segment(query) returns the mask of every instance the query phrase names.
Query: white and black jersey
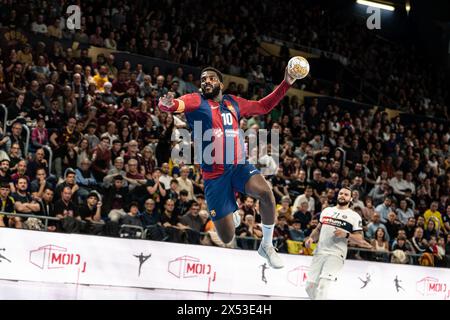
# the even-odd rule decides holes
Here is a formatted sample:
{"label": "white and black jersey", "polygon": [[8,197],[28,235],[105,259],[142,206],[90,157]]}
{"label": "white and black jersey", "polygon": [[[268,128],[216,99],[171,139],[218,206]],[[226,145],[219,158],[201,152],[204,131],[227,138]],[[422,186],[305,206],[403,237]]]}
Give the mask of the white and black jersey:
{"label": "white and black jersey", "polygon": [[335,230],[338,228],[342,229],[347,232],[352,233],[358,231],[362,231],[362,220],[359,214],[350,209],[339,209],[336,207],[328,207],[323,210],[320,216],[321,229],[317,248],[315,252],[316,255],[321,254],[328,254],[337,256],[343,259],[346,259],[348,239],[344,238],[339,238],[334,235]]}

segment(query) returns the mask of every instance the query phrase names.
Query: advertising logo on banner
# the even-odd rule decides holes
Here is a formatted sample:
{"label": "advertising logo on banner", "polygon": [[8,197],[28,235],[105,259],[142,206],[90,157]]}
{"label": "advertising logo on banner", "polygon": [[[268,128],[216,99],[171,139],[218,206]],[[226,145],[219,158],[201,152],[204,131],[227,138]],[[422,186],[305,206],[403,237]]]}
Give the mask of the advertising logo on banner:
{"label": "advertising logo on banner", "polygon": [[30,263],[42,269],[59,269],[68,267],[73,266],[78,266],[82,273],[86,272],[86,261],[83,260],[80,254],[71,252],[66,248],[51,244],[49,245],[42,246],[37,249],[30,251],[29,258]]}
{"label": "advertising logo on banner", "polygon": [[439,281],[439,279],[431,277],[424,277],[424,278],[416,282],[416,289],[421,295],[425,296],[440,295],[444,295],[444,297],[448,299],[448,298],[450,294],[450,288],[448,288],[447,284],[444,282]]}
{"label": "advertising logo on banner", "polygon": [[360,277],[357,278],[362,282],[362,286],[359,288],[362,289],[366,288],[368,284],[369,284],[371,280],[371,276],[370,273],[366,273],[365,277],[364,279]]}
{"label": "advertising logo on banner", "polygon": [[297,286],[301,286],[301,287],[305,286],[307,279],[307,274],[309,270],[309,267],[305,266],[299,266],[288,272],[287,277],[288,280],[292,285]]}
{"label": "advertising logo on banner", "polygon": [[[0,264],[2,261],[6,261],[10,263],[11,263],[11,260],[10,260],[5,256],[7,254],[4,255],[0,253]],[[6,248],[0,248],[0,251],[6,252]]]}
{"label": "advertising logo on banner", "polygon": [[152,254],[151,253],[148,255],[144,255],[141,251],[141,254],[139,255],[132,255],[135,257],[139,259],[138,278],[141,274],[141,269],[144,263],[150,258]]}
{"label": "advertising logo on banner", "polygon": [[168,272],[176,277],[180,279],[191,278],[201,276],[208,276],[208,289],[209,291],[210,284],[216,280],[216,271],[214,271],[212,265],[210,264],[201,263],[199,259],[188,255],[184,255],[168,262]]}

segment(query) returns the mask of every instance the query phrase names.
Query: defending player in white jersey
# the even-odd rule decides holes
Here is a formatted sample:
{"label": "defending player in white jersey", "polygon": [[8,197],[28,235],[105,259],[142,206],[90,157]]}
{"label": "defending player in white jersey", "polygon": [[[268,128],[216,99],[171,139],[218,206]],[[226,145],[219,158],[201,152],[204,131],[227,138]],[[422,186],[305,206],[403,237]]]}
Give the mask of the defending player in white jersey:
{"label": "defending player in white jersey", "polygon": [[329,286],[332,282],[337,280],[337,274],[342,268],[347,254],[348,242],[351,242],[361,247],[368,248],[373,248],[370,244],[364,240],[362,228],[362,221],[359,214],[348,208],[352,200],[351,194],[353,194],[349,188],[342,188],[339,192],[336,206],[327,208],[322,211],[318,226],[314,229],[309,238],[306,239],[305,246],[310,247],[313,242],[319,241],[310,268],[306,285],[306,291],[311,299],[326,299]]}

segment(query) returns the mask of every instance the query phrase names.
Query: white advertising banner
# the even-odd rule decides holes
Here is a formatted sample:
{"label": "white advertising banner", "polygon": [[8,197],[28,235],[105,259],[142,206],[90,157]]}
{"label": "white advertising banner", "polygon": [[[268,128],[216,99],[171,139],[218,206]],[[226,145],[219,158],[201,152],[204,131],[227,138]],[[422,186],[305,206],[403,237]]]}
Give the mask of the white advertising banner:
{"label": "white advertising banner", "polygon": [[[70,234],[62,234],[0,228],[0,279],[134,287],[147,288],[157,288],[243,294],[306,298],[305,285],[311,256],[282,255],[286,267],[277,270],[267,267],[265,260],[258,255],[256,251],[251,251],[150,241]],[[347,260],[339,276],[338,280],[330,290],[329,299],[450,299],[450,269],[436,268]]]}

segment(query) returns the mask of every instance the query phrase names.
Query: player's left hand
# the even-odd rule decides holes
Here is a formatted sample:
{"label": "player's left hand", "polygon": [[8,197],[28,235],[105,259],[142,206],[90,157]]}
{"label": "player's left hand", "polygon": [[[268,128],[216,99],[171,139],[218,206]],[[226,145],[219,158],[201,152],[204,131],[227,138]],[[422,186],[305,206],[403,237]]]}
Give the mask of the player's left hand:
{"label": "player's left hand", "polygon": [[296,80],[296,79],[292,77],[288,74],[287,68],[286,66],[284,80],[290,85],[292,85]]}
{"label": "player's left hand", "polygon": [[347,234],[347,232],[341,229],[337,229],[334,231],[334,235],[339,238],[346,238]]}

